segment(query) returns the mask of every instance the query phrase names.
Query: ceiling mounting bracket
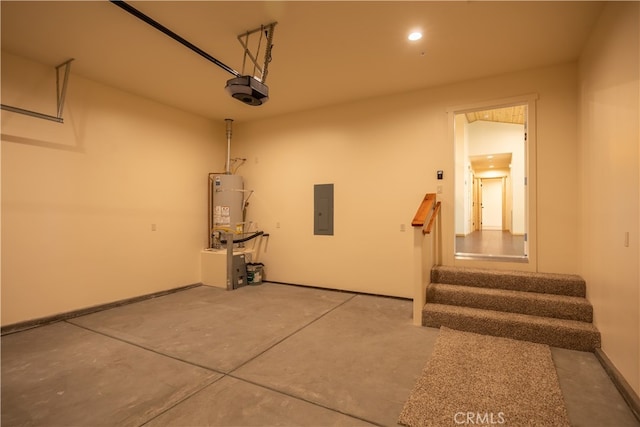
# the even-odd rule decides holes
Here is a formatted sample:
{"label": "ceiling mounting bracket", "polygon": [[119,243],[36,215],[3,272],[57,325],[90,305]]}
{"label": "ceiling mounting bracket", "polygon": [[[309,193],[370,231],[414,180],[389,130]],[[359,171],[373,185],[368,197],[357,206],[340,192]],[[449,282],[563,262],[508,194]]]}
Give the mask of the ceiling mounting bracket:
{"label": "ceiling mounting bracket", "polygon": [[[266,25],[262,25],[258,28],[248,31],[237,36],[244,50],[243,63],[241,76],[228,80],[225,88],[232,97],[248,105],[257,106],[264,104],[269,98],[269,88],[265,83],[268,72],[268,66],[272,58],[271,54],[273,46],[273,38],[274,28],[277,23],[276,21]],[[259,32],[255,53],[252,53],[249,47],[250,36]],[[264,48],[264,59],[262,64],[259,64],[257,59],[261,52],[263,38],[267,38]],[[244,73],[248,57],[253,65],[253,69],[251,73]]]}
{"label": "ceiling mounting bracket", "polygon": [[[55,67],[56,73],[56,86],[57,108],[56,116],[54,116],[4,104],[0,104],[0,109],[37,118],[53,121],[60,123],[64,123],[62,116],[66,94],[71,63],[74,59],[72,58]],[[64,74],[62,84],[60,82],[60,69],[64,66]]]}
{"label": "ceiling mounting bracket", "polygon": [[[232,97],[246,104],[254,106],[261,105],[268,100],[268,87],[263,83],[267,76],[268,64],[271,60],[271,55],[273,36],[273,32],[276,22],[261,27],[237,36],[244,48],[245,57],[242,74],[217,59],[169,29],[122,0],[108,0],[113,4],[158,30],[236,77],[227,81],[225,89]],[[248,47],[248,40],[250,35],[260,31],[260,41],[255,56],[250,51]],[[259,53],[263,36],[263,34],[267,40],[264,57],[264,63],[262,67],[258,64],[256,57]],[[254,75],[244,75],[244,67],[247,55],[254,64]],[[260,71],[260,77],[255,76],[256,69]],[[245,42],[240,38],[245,37]]]}
{"label": "ceiling mounting bracket", "polygon": [[[247,57],[253,64],[253,76],[259,79],[264,85],[268,72],[268,66],[272,59],[273,37],[274,29],[278,22],[273,22],[269,24],[262,25],[258,28],[246,32],[237,36],[237,38],[244,50],[244,54],[242,71],[241,75],[245,75],[245,68]],[[253,55],[248,45],[250,36],[258,32],[260,35],[257,42],[257,47]],[[257,58],[260,54],[263,37],[266,37],[266,44],[264,48],[264,57],[262,65],[259,64]],[[260,73],[257,75],[256,70]]]}

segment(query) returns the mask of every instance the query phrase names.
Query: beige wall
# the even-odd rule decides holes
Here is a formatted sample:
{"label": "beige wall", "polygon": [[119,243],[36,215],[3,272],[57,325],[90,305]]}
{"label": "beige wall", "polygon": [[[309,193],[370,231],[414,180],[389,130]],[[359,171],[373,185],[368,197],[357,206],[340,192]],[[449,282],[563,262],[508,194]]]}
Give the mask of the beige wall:
{"label": "beige wall", "polygon": [[[97,84],[72,74],[70,78],[63,124],[56,123],[2,111],[2,319],[4,325],[199,282],[200,278],[199,253],[207,243],[207,172],[224,165],[224,124],[219,124]],[[55,115],[55,71],[51,68],[2,52],[2,103]],[[157,231],[150,231],[154,223]]]}
{"label": "beige wall", "polygon": [[[408,297],[412,297],[412,235],[409,224],[425,192],[435,192],[436,186],[442,184],[444,249],[449,255],[444,262],[453,263],[454,215],[454,150],[448,127],[448,109],[455,106],[501,99],[534,93],[538,93],[538,193],[544,196],[538,199],[538,271],[578,273],[577,176],[577,112],[576,63],[557,66],[369,100],[239,125],[235,134],[236,154],[250,159],[239,171],[246,179],[246,187],[255,190],[248,216],[272,235],[264,258],[268,280],[297,283]],[[335,236],[313,236],[313,184],[335,183]],[[436,181],[436,172],[444,169],[444,182]]]}
{"label": "beige wall", "polygon": [[[639,155],[640,142],[639,103],[640,96],[639,73],[639,23],[640,5],[636,2],[607,4],[580,61],[580,113],[581,165],[582,255],[583,273],[588,285],[588,297],[594,306],[594,322],[602,334],[602,349],[639,395],[640,393],[640,333],[639,218],[640,170]],[[625,233],[629,233],[629,247],[625,246]]]}
{"label": "beige wall", "polygon": [[[411,297],[413,235],[410,224],[422,196],[442,185],[445,263],[453,263],[454,152],[447,111],[456,106],[493,101],[528,94],[537,94],[538,194],[538,240],[540,248],[535,269],[552,272],[578,272],[576,211],[577,196],[576,131],[576,64],[567,64],[288,115],[273,119],[235,124],[233,155],[249,159],[238,171],[246,180],[246,188],[256,190],[250,201],[249,218],[271,234],[263,260],[270,280],[406,297]],[[2,173],[3,325],[199,281],[199,250],[206,245],[206,173],[224,163],[224,124],[217,124],[72,76],[64,126],[3,111]],[[51,70],[5,54],[3,70],[18,70],[17,75],[3,75],[3,102],[37,110],[48,110],[52,81],[43,82]],[[335,236],[313,236],[313,184],[335,183]],[[444,170],[444,181],[435,180],[438,169]],[[151,224],[157,224],[158,231],[151,233]],[[45,297],[33,301],[34,293]],[[21,83],[23,75],[30,83]]]}

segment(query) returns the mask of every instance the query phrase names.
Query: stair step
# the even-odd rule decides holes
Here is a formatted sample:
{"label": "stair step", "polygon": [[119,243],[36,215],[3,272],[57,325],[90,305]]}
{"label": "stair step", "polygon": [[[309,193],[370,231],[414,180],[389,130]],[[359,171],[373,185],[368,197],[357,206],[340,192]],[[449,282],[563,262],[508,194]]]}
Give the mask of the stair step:
{"label": "stair step", "polygon": [[546,317],[574,320],[585,322],[592,322],[593,316],[593,310],[591,304],[584,298],[580,297],[499,289],[433,283],[427,286],[427,302],[432,303],[443,304],[517,313]]}
{"label": "stair step", "polygon": [[436,327],[443,326],[458,330],[546,344],[551,346],[583,351],[593,351],[600,346],[600,335],[596,328],[590,323],[572,320],[549,318],[517,313],[511,313],[489,310],[432,303],[426,303],[423,312],[423,326]]}
{"label": "stair step", "polygon": [[431,283],[437,283],[452,284],[468,286],[542,293],[581,297],[586,297],[586,283],[580,276],[564,274],[524,272],[516,271],[505,271],[444,266],[435,266],[431,272]]}

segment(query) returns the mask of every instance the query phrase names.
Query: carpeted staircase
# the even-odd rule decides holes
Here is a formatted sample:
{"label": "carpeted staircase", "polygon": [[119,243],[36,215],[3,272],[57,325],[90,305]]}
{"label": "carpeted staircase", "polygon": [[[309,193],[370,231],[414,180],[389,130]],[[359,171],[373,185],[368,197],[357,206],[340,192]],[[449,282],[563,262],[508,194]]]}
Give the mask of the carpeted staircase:
{"label": "carpeted staircase", "polygon": [[552,346],[584,351],[593,351],[600,346],[600,334],[592,323],[592,305],[585,299],[586,287],[583,278],[573,275],[504,271],[436,266],[431,271],[431,283],[427,288],[426,304],[423,310],[422,322],[424,326],[437,327],[444,326],[453,329],[546,344]]}

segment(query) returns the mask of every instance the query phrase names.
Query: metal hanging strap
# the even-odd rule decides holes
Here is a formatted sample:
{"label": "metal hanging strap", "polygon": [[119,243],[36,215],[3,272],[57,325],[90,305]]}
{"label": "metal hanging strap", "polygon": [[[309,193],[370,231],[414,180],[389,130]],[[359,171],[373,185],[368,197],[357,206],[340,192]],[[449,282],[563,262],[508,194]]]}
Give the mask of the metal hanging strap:
{"label": "metal hanging strap", "polygon": [[[57,111],[57,115],[62,121],[62,115],[66,96],[66,92],[68,81],[69,76],[70,64],[73,60],[71,59],[61,64],[56,67],[56,77]],[[60,78],[59,76],[60,72],[60,68],[64,66],[65,67],[63,80],[62,87],[60,87]]]}

